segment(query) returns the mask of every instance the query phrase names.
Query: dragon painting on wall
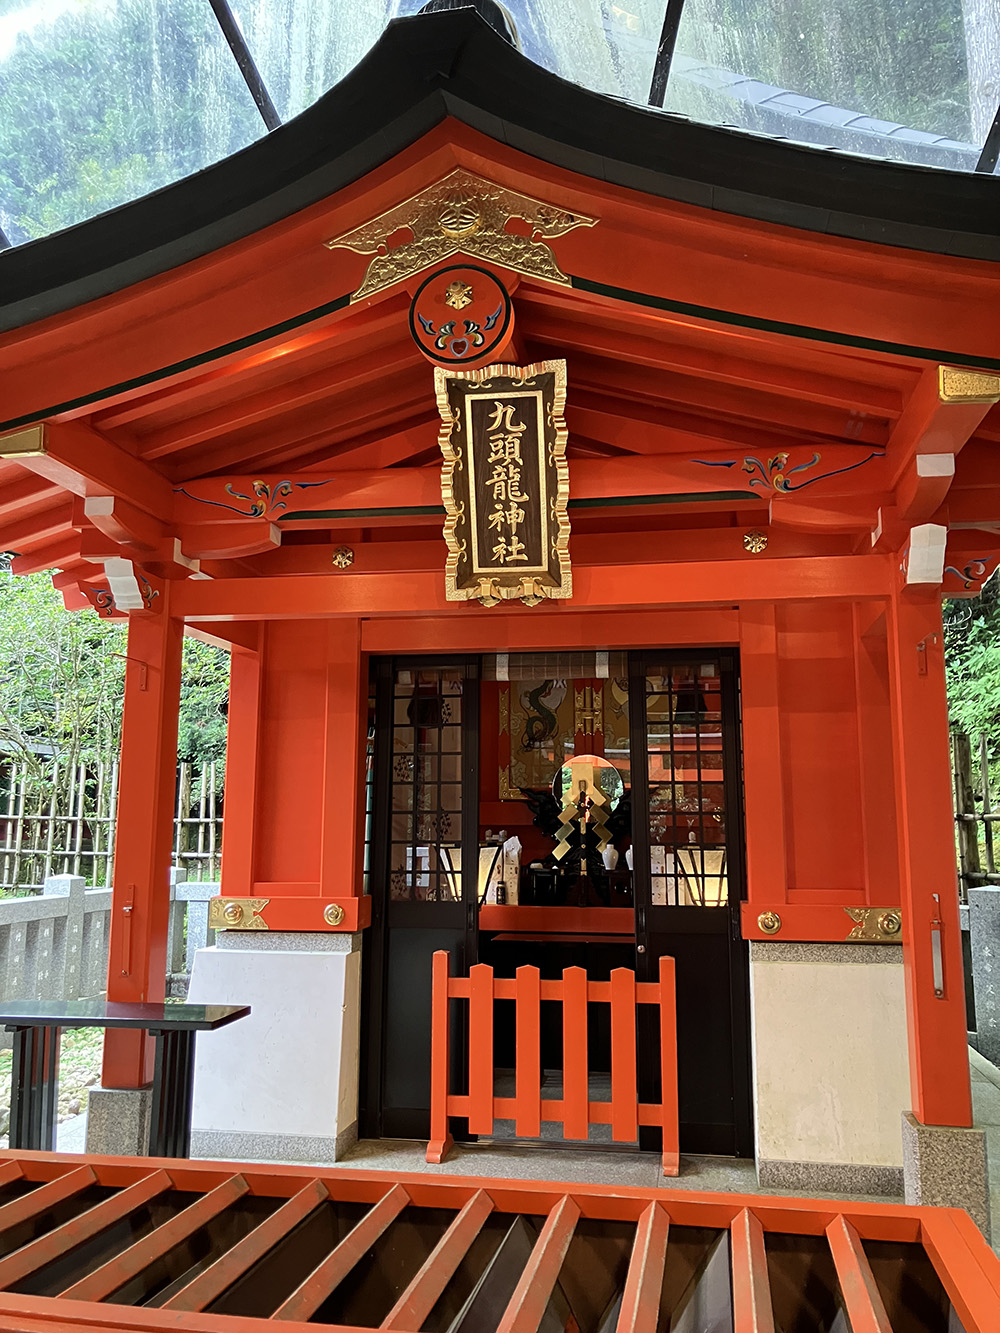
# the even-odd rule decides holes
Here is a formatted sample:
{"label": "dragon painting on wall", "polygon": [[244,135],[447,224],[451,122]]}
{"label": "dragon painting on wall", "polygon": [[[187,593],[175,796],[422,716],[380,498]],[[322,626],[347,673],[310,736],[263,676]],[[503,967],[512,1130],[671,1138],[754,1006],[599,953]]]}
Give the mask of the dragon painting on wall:
{"label": "dragon painting on wall", "polygon": [[574,754],[577,735],[587,736],[586,751],[615,753],[627,765],[628,739],[628,703],[627,680],[615,678],[594,683],[580,690],[581,681],[553,678],[513,681],[500,687],[500,731],[509,737],[509,760],[504,739],[501,743],[500,799],[522,800],[522,791],[549,789],[556,771]]}

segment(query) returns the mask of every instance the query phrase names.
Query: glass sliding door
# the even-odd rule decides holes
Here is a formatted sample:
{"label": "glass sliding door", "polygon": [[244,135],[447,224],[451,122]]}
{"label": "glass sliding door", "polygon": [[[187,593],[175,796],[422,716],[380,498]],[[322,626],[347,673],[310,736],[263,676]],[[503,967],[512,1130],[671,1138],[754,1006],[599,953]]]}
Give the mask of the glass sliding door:
{"label": "glass sliding door", "polygon": [[[742,894],[743,859],[737,663],[733,650],[651,652],[633,655],[630,674],[633,798],[633,874],[636,909],[637,976],[653,981],[662,955],[673,956],[676,964],[681,1135],[682,1152],[752,1156],[749,1068],[747,949],[740,937],[739,907]],[[643,1032],[648,1080],[655,1084],[655,1033]]]}
{"label": "glass sliding door", "polygon": [[367,943],[365,1011],[368,1035],[363,1093],[364,1133],[382,1137],[427,1138],[429,1125],[431,958],[441,948],[452,954],[452,972],[462,972],[475,962],[476,877],[464,872],[477,858],[478,667],[476,662],[433,663],[383,659],[376,663],[376,753],[372,858],[373,920]]}

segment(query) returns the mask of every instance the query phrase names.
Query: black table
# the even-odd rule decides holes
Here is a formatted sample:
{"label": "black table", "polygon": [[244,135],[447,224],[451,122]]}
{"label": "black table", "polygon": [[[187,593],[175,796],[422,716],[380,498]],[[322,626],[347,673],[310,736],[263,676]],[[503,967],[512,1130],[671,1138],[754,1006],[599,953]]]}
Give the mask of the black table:
{"label": "black table", "polygon": [[102,1027],[143,1029],[156,1038],[149,1150],[150,1156],[187,1157],[190,1153],[191,1114],[195,1037],[198,1031],[213,1031],[250,1014],[250,1006],[126,1003],[107,1002],[101,998],[70,1001],[0,1001],[0,1024],[14,1033],[9,1147],[51,1151],[55,1149],[56,1101],[60,1033],[62,1028]]}

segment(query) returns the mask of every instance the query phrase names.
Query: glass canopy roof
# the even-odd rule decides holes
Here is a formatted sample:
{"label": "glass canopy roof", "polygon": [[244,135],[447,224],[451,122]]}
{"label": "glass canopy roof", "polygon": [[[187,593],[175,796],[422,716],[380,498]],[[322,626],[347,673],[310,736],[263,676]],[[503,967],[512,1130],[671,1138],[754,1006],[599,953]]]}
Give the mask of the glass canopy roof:
{"label": "glass canopy roof", "polygon": [[[418,12],[423,0],[0,0],[0,244],[17,244],[68,226],[203,168],[301,112],[355,67],[393,18]],[[960,170],[993,171],[1000,142],[1000,0],[584,0],[506,0],[524,55],[558,75],[605,94],[701,121],[892,160]]]}

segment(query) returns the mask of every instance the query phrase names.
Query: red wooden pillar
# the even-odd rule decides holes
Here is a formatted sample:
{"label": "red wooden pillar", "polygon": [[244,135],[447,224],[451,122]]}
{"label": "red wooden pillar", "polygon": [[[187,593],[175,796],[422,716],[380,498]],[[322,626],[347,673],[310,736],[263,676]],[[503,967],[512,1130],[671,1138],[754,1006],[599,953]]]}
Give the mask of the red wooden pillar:
{"label": "red wooden pillar", "polygon": [[785,900],[788,876],[786,830],[785,786],[780,719],[781,705],[778,671],[778,635],[776,609],[773,604],[755,603],[740,608],[741,701],[743,732],[747,870],[749,903],[779,903]]}
{"label": "red wooden pillar", "polygon": [[[938,590],[898,590],[889,599],[889,641],[905,974],[913,1115],[923,1124],[966,1127],[972,1124],[962,957],[957,891],[940,596]],[[935,941],[940,941],[940,962],[935,962]]]}
{"label": "red wooden pillar", "polygon": [[327,652],[319,888],[324,901],[348,898],[361,893],[361,868],[364,850],[366,793],[365,764],[368,716],[368,664],[361,648],[361,620],[336,619],[326,623]]}
{"label": "red wooden pillar", "polygon": [[[157,614],[132,613],[129,624],[109,955],[108,1000],[123,1002],[156,1002],[164,999],[173,821],[176,784],[177,739],[183,624],[169,615],[170,584],[164,588],[162,610]],[[152,1080],[153,1042],[142,1032],[109,1030],[105,1035],[102,1086],[116,1088],[136,1088]]]}
{"label": "red wooden pillar", "polygon": [[222,896],[253,897],[254,863],[254,843],[257,804],[262,682],[261,651],[250,651],[234,645],[231,652],[229,702],[227,722],[226,780],[223,820],[221,875],[221,892]]}

